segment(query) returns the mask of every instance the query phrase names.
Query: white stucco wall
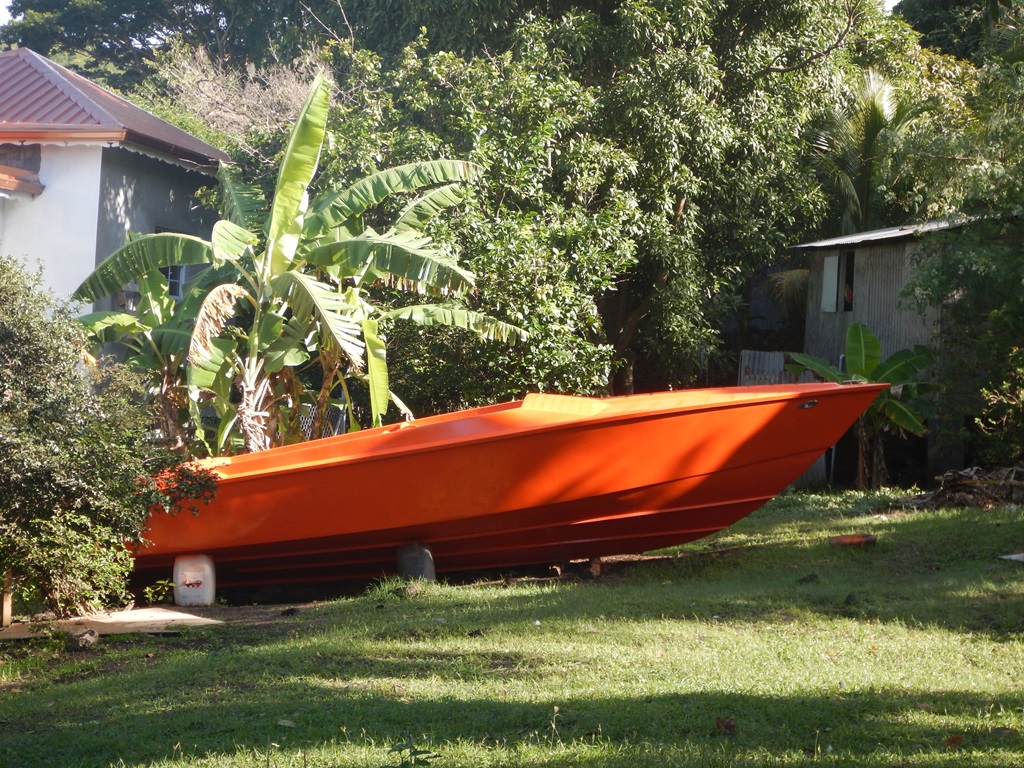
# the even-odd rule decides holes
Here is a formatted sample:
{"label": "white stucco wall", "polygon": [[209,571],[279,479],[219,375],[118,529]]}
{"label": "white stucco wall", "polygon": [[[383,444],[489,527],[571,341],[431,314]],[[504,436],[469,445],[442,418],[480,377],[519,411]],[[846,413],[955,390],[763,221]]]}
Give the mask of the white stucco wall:
{"label": "white stucco wall", "polygon": [[67,299],[94,267],[97,232],[97,212],[100,184],[102,148],[98,146],[42,146],[39,178],[45,188],[43,193],[33,198],[4,200],[0,209],[0,250],[21,259],[33,270],[37,262],[42,262],[45,286],[58,298]]}

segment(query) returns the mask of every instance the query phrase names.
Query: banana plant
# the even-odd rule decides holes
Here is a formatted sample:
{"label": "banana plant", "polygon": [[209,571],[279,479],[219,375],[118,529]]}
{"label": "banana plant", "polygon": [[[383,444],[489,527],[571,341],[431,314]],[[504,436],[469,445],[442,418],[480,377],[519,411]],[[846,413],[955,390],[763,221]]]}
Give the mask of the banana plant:
{"label": "banana plant", "polygon": [[[187,320],[194,323],[188,350],[188,381],[193,397],[211,400],[223,424],[214,450],[223,452],[230,432],[240,432],[248,452],[270,447],[295,427],[285,416],[304,394],[294,368],[315,358],[323,370],[323,379],[313,398],[316,407],[313,434],[319,434],[331,392],[350,375],[365,377],[369,386],[374,424],[379,424],[392,396],[388,386],[385,348],[379,323],[397,316],[427,324],[444,321],[478,331],[483,337],[509,340],[522,335],[517,328],[464,308],[454,307],[447,311],[407,308],[404,314],[385,313],[368,302],[363,287],[378,281],[425,293],[459,295],[473,288],[474,276],[437,248],[421,229],[433,216],[464,199],[463,187],[478,177],[482,169],[465,161],[439,160],[416,163],[375,173],[344,189],[325,191],[310,203],[309,193],[325,138],[329,95],[328,82],[316,79],[287,143],[265,224],[260,225],[260,196],[222,169],[223,215],[209,242],[182,235],[161,234],[136,238],[104,260],[76,292],[76,298],[90,301],[118,290],[129,282],[171,264],[213,264],[203,302]],[[389,229],[380,233],[364,225],[366,211],[394,194],[427,189],[423,193],[406,206]]]}
{"label": "banana plant", "polygon": [[863,323],[852,323],[848,329],[845,344],[845,369],[841,369],[822,359],[802,353],[789,354],[796,364],[786,367],[796,375],[808,369],[824,380],[843,383],[851,382],[888,383],[890,388],[882,392],[858,420],[855,427],[858,440],[858,488],[879,488],[886,478],[883,440],[886,433],[895,432],[902,435],[908,432],[920,436],[926,433],[925,418],[915,402],[932,388],[922,375],[932,359],[928,351],[921,347],[899,350],[883,360],[879,340]]}
{"label": "banana plant", "polygon": [[116,311],[96,312],[81,316],[79,320],[86,328],[96,351],[100,351],[105,343],[116,343],[126,348],[130,364],[148,374],[148,398],[157,405],[156,429],[167,441],[172,450],[186,451],[189,398],[183,372],[191,334],[191,324],[185,319],[198,311],[203,297],[195,290],[187,293],[178,307],[170,295],[167,281],[163,274],[157,271],[146,275],[138,281],[140,297],[135,313]]}

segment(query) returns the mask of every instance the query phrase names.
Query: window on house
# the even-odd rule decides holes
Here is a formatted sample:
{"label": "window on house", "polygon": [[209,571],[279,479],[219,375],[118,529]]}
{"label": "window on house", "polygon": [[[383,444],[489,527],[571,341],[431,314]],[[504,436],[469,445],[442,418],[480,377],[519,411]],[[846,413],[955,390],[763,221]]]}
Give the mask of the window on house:
{"label": "window on house", "polygon": [[[186,279],[185,268],[179,265],[162,268],[159,270],[167,280],[168,286],[168,292],[171,297],[175,299],[181,299],[183,296],[183,289]],[[158,234],[173,231],[164,227],[155,227],[155,233]]]}
{"label": "window on house", "polygon": [[162,268],[159,271],[166,277],[168,284],[168,291],[170,296],[176,299],[180,299],[183,295],[184,273],[184,268],[178,265]]}
{"label": "window on house", "polygon": [[839,254],[824,256],[821,310],[825,312],[848,312],[853,311],[855,267],[855,252],[850,251]]}

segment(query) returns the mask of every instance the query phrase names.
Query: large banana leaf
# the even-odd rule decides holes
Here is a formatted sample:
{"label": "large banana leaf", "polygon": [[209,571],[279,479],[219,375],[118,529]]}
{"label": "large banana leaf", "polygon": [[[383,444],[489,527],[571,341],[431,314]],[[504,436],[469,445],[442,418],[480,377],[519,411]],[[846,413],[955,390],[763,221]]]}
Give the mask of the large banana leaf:
{"label": "large banana leaf", "polygon": [[329,83],[319,76],[314,83],[292,131],[281,164],[271,212],[267,246],[269,259],[269,277],[275,277],[284,273],[289,269],[300,240],[308,201],[307,191],[316,170],[325,134],[329,100]]}
{"label": "large banana leaf", "polygon": [[158,269],[178,265],[208,264],[214,262],[214,251],[211,243],[194,236],[171,233],[157,233],[132,239],[105,259],[83,283],[74,291],[73,298],[82,301],[94,301],[114,293],[135,280]]}
{"label": "large banana leaf", "polygon": [[157,327],[168,321],[174,315],[175,307],[175,299],[170,295],[167,277],[157,269],[142,276],[138,280],[138,287],[140,299],[135,311],[143,323],[151,328]]}
{"label": "large banana leaf", "polygon": [[212,289],[223,284],[236,282],[240,274],[247,277],[251,267],[251,259],[247,257],[230,263],[214,264],[207,268],[200,270],[188,280],[182,289],[185,296],[183,301],[188,302],[195,296],[201,302],[203,297]]}
{"label": "large banana leaf", "polygon": [[109,343],[120,343],[127,347],[134,355],[138,353],[142,345],[138,337],[149,330],[148,326],[143,325],[135,315],[116,311],[102,311],[79,316],[78,320],[87,330],[93,355],[101,355],[103,345]]}
{"label": "large banana leaf", "polygon": [[78,320],[90,333],[103,341],[117,341],[120,336],[147,332],[149,327],[141,322],[137,316],[129,313],[113,311],[101,311],[80,316]]}
{"label": "large banana leaf", "polygon": [[253,233],[258,233],[264,224],[267,213],[267,204],[262,192],[258,187],[240,181],[233,166],[229,166],[222,163],[219,168],[219,176],[221,191],[221,213],[225,219]]}
{"label": "large banana leaf", "polygon": [[917,381],[919,373],[929,364],[931,357],[926,351],[903,349],[893,354],[877,365],[873,373],[873,380],[879,382],[886,382],[894,386],[898,386]]}
{"label": "large banana leaf", "polygon": [[294,315],[281,328],[279,333],[275,339],[267,345],[263,352],[265,360],[265,370],[269,373],[275,373],[286,367],[292,367],[300,365],[309,360],[310,355],[305,345],[305,341],[309,331],[309,323],[300,322]]}
{"label": "large banana leaf", "polygon": [[915,411],[904,402],[891,396],[883,397],[877,399],[878,406],[890,421],[903,430],[908,431],[916,435],[924,435],[927,430],[926,426]]}
{"label": "large banana leaf", "polygon": [[359,337],[362,329],[360,321],[363,315],[357,297],[349,293],[342,293],[331,286],[318,281],[315,277],[291,269],[277,278],[277,290],[288,297],[288,303],[297,322],[308,323],[314,318],[319,322],[322,340],[336,345],[359,369],[363,364],[365,346]]}
{"label": "large banana leaf", "polygon": [[196,389],[213,391],[222,401],[229,401],[236,364],[235,341],[225,338],[212,338],[201,356],[190,357],[188,369],[188,384]]}
{"label": "large banana leaf", "polygon": [[247,229],[227,219],[222,219],[215,223],[212,231],[211,242],[214,252],[215,259],[220,262],[237,260],[245,253],[249,247],[257,242],[257,236]]}
{"label": "large banana leaf", "polygon": [[379,426],[387,409],[390,398],[390,394],[386,356],[386,346],[379,336],[378,322],[371,318],[364,318],[362,324],[363,337],[366,343],[367,353],[367,374],[371,403],[371,408],[374,426]]}
{"label": "large banana leaf", "polygon": [[381,235],[368,231],[361,236],[321,245],[303,253],[301,257],[310,263],[327,267],[339,267],[342,277],[355,277],[367,273],[377,276],[391,276],[416,287],[441,291],[463,292],[475,286],[475,276],[455,263],[430,245],[430,239],[411,231],[389,233]]}
{"label": "large banana leaf", "polygon": [[412,201],[399,215],[391,231],[399,232],[409,230],[422,230],[431,219],[442,211],[459,204],[467,197],[466,192],[463,186],[458,184],[449,184],[428,192]]}
{"label": "large banana leaf", "polygon": [[[824,380],[832,382],[840,382],[852,380],[854,378],[835,367],[820,359],[805,353],[791,353],[790,356],[795,362],[799,366],[810,370]],[[803,369],[798,369],[794,370],[790,369],[792,373],[799,375]]]}
{"label": "large banana leaf", "polygon": [[484,339],[505,341],[526,339],[529,335],[525,330],[481,313],[451,304],[426,304],[409,306],[381,313],[382,318],[408,320],[422,326],[446,325],[467,329],[475,332]]}
{"label": "large banana leaf", "polygon": [[881,345],[879,340],[863,323],[853,323],[848,329],[845,348],[846,354],[846,368],[853,376],[867,380],[876,380],[873,375],[881,359]]}
{"label": "large banana leaf", "polygon": [[153,345],[159,354],[165,357],[169,357],[173,355],[180,355],[183,359],[188,350],[191,342],[191,327],[184,324],[177,324],[173,323],[153,329],[151,336]]}
{"label": "large banana leaf", "polygon": [[352,218],[360,216],[369,208],[397,193],[408,192],[427,187],[454,182],[470,183],[481,175],[482,167],[466,161],[446,160],[435,160],[404,165],[371,174],[345,189],[331,191],[318,197],[311,209],[310,215],[316,222],[315,228],[316,232],[325,232],[340,226]]}
{"label": "large banana leaf", "polygon": [[205,296],[199,309],[195,315],[195,323],[188,354],[189,362],[194,366],[216,353],[217,348],[214,343],[234,314],[238,300],[243,298],[253,302],[251,295],[240,286],[230,283],[226,283],[215,288]]}

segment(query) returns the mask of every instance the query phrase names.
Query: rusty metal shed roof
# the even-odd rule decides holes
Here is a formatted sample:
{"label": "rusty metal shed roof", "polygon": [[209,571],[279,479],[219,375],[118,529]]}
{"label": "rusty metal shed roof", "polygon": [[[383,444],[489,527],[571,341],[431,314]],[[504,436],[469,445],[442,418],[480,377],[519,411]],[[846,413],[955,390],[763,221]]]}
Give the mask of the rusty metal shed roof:
{"label": "rusty metal shed roof", "polygon": [[214,169],[219,161],[229,161],[226,153],[181,130],[94,83],[26,48],[20,48],[0,52],[0,143],[83,143],[114,142],[207,171]]}
{"label": "rusty metal shed roof", "polygon": [[795,249],[824,249],[848,247],[867,243],[903,239],[913,237],[931,232],[945,230],[958,226],[963,223],[946,220],[938,220],[917,224],[911,224],[868,231],[791,246]]}

